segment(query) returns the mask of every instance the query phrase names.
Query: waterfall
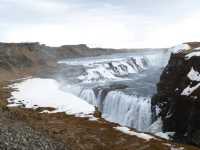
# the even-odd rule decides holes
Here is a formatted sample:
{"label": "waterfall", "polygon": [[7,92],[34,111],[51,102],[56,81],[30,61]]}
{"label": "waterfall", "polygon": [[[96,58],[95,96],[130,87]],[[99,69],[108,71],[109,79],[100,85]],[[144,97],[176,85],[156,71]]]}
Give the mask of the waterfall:
{"label": "waterfall", "polygon": [[91,89],[82,89],[82,90],[79,95],[79,97],[91,104],[98,107],[98,109],[102,114],[102,118],[103,118],[111,122],[119,123],[121,125],[129,127],[134,128],[140,131],[146,131],[146,129],[150,126],[152,122],[151,115],[151,105],[150,98],[141,97],[126,95],[125,93],[117,91],[111,91],[107,93],[103,92],[105,91],[100,89],[96,97],[95,94],[93,90]]}
{"label": "waterfall", "polygon": [[78,77],[78,78],[84,82],[93,82],[97,81],[114,80],[122,80],[123,78],[128,76],[128,74],[135,73],[137,73],[145,69],[147,69],[146,68],[148,64],[147,60],[143,57],[129,57],[131,58],[127,58],[118,60],[107,61],[99,63],[94,63],[87,66],[84,73]]}
{"label": "waterfall", "polygon": [[108,60],[100,62],[95,63],[97,62],[86,64],[85,69],[85,71],[77,78],[80,80],[84,83],[90,83],[102,81],[112,81],[123,80],[127,80],[129,74],[139,73],[144,70],[148,69],[150,67],[161,67],[166,65],[167,63],[168,58],[168,54],[163,53],[161,54],[151,54],[143,56],[135,56],[124,58],[125,59]]}
{"label": "waterfall", "polygon": [[146,53],[141,53],[141,55],[139,55],[135,53],[130,53],[129,55],[125,55],[119,54],[122,56],[120,57],[112,56],[112,55],[108,57],[97,57],[68,60],[59,61],[58,63],[63,63],[70,66],[80,66],[84,69],[83,70],[78,76],[78,80],[83,83],[90,83],[99,82],[112,81],[127,80],[129,74],[139,73],[144,70],[145,70],[150,67],[154,66],[155,67],[161,67],[166,65],[168,60],[169,60],[169,53],[162,51],[156,51],[158,52]]}
{"label": "waterfall", "polygon": [[79,97],[83,99],[88,102],[88,103],[94,105],[92,106],[97,106],[97,102],[95,94],[93,90],[91,89],[82,89],[79,95]]}
{"label": "waterfall", "polygon": [[[70,61],[66,61],[60,62],[70,66],[81,66],[82,69],[80,73],[76,78],[78,81],[74,88],[69,87],[65,89],[70,91],[84,100],[93,105],[96,106],[101,113],[103,118],[109,121],[117,123],[121,125],[136,129],[140,131],[150,131],[154,130],[154,125],[158,126],[161,124],[155,124],[151,126],[152,120],[152,115],[150,97],[153,93],[155,89],[151,86],[155,80],[153,77],[159,75],[157,72],[161,71],[161,68],[166,65],[169,57],[168,53],[155,51],[157,53],[151,53],[143,54],[139,55],[135,54],[126,55],[125,57],[108,57],[96,58],[98,57],[81,59],[78,60],[74,59]],[[116,91],[117,88],[110,87],[115,83],[119,83],[123,85],[129,86],[128,87],[126,92],[136,93],[144,96],[128,95],[121,91]],[[143,82],[146,88],[143,88]],[[147,92],[146,89],[150,89]]]}
{"label": "waterfall", "polygon": [[115,91],[110,91],[112,92],[109,92],[104,101],[103,106],[102,117],[109,121],[121,124],[122,125],[127,126],[133,128],[135,128],[140,131],[144,131],[150,126],[152,121],[151,118],[151,107],[150,98],[148,98],[133,96],[125,95],[124,93]]}
{"label": "waterfall", "polygon": [[164,53],[160,53],[155,55],[153,54],[144,56],[144,58],[146,61],[149,67],[150,66],[159,67],[163,67],[167,65],[170,57],[171,53],[167,52],[162,52]]}

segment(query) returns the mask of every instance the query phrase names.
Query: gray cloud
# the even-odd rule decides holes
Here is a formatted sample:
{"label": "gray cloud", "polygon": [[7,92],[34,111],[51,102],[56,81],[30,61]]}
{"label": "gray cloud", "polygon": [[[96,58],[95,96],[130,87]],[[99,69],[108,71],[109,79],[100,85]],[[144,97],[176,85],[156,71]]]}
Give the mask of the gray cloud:
{"label": "gray cloud", "polygon": [[[198,19],[200,12],[199,8],[200,4],[200,0],[103,0],[99,1],[95,0],[0,0],[0,21],[1,33],[0,40],[3,41],[39,41],[52,45],[57,44],[72,44],[85,43],[92,46],[113,47],[161,47],[165,46],[186,40],[196,40],[200,39],[200,34],[194,33],[200,23]],[[174,32],[178,32],[182,36],[180,36]],[[160,36],[164,36],[161,39]]]}

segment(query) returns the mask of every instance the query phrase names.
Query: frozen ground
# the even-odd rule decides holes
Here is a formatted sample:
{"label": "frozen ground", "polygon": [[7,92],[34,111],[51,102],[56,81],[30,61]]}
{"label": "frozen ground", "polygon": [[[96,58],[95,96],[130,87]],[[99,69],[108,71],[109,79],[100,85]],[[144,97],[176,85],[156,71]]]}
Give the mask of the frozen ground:
{"label": "frozen ground", "polygon": [[57,112],[66,112],[67,114],[74,115],[79,115],[83,116],[86,115],[93,114],[95,110],[94,106],[93,106],[89,104],[85,101],[75,96],[70,93],[64,92],[60,89],[59,84],[56,80],[50,79],[32,78],[22,81],[22,82],[11,85],[11,87],[17,89],[16,91],[12,92],[12,96],[9,101],[10,104],[8,106],[12,107],[13,106],[19,106],[23,105],[27,108],[31,108],[44,107],[44,108],[48,107],[55,108],[55,110],[50,113]]}

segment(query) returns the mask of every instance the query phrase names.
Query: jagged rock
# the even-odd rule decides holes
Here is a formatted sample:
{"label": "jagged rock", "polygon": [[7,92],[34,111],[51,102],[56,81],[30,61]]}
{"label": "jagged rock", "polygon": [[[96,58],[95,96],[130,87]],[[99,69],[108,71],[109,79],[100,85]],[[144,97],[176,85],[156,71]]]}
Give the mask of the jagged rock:
{"label": "jagged rock", "polygon": [[[152,107],[154,114],[154,118],[157,118],[161,116],[163,123],[163,131],[173,131],[176,133],[174,137],[177,141],[183,142],[190,143],[200,146],[200,90],[199,86],[200,82],[200,77],[198,73],[200,72],[200,56],[194,54],[188,57],[191,53],[185,52],[181,53],[172,54],[168,64],[165,68],[160,78],[160,82],[157,85],[157,94],[153,96],[152,101]],[[189,43],[192,48],[196,48],[200,46],[198,42]],[[198,54],[199,52],[195,52]]]}

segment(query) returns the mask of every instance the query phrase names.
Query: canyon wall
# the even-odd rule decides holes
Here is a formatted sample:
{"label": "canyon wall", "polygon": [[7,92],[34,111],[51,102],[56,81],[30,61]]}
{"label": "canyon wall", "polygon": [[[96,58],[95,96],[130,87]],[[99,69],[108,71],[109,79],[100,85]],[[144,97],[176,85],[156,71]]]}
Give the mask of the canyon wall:
{"label": "canyon wall", "polygon": [[167,66],[165,68],[160,78],[160,82],[157,85],[157,94],[153,96],[152,101],[152,107],[154,114],[154,119],[161,117],[163,124],[163,130],[166,132],[175,132],[174,139],[180,142],[184,142],[200,146],[200,51],[194,48],[193,51],[181,53],[173,54],[171,56]]}

